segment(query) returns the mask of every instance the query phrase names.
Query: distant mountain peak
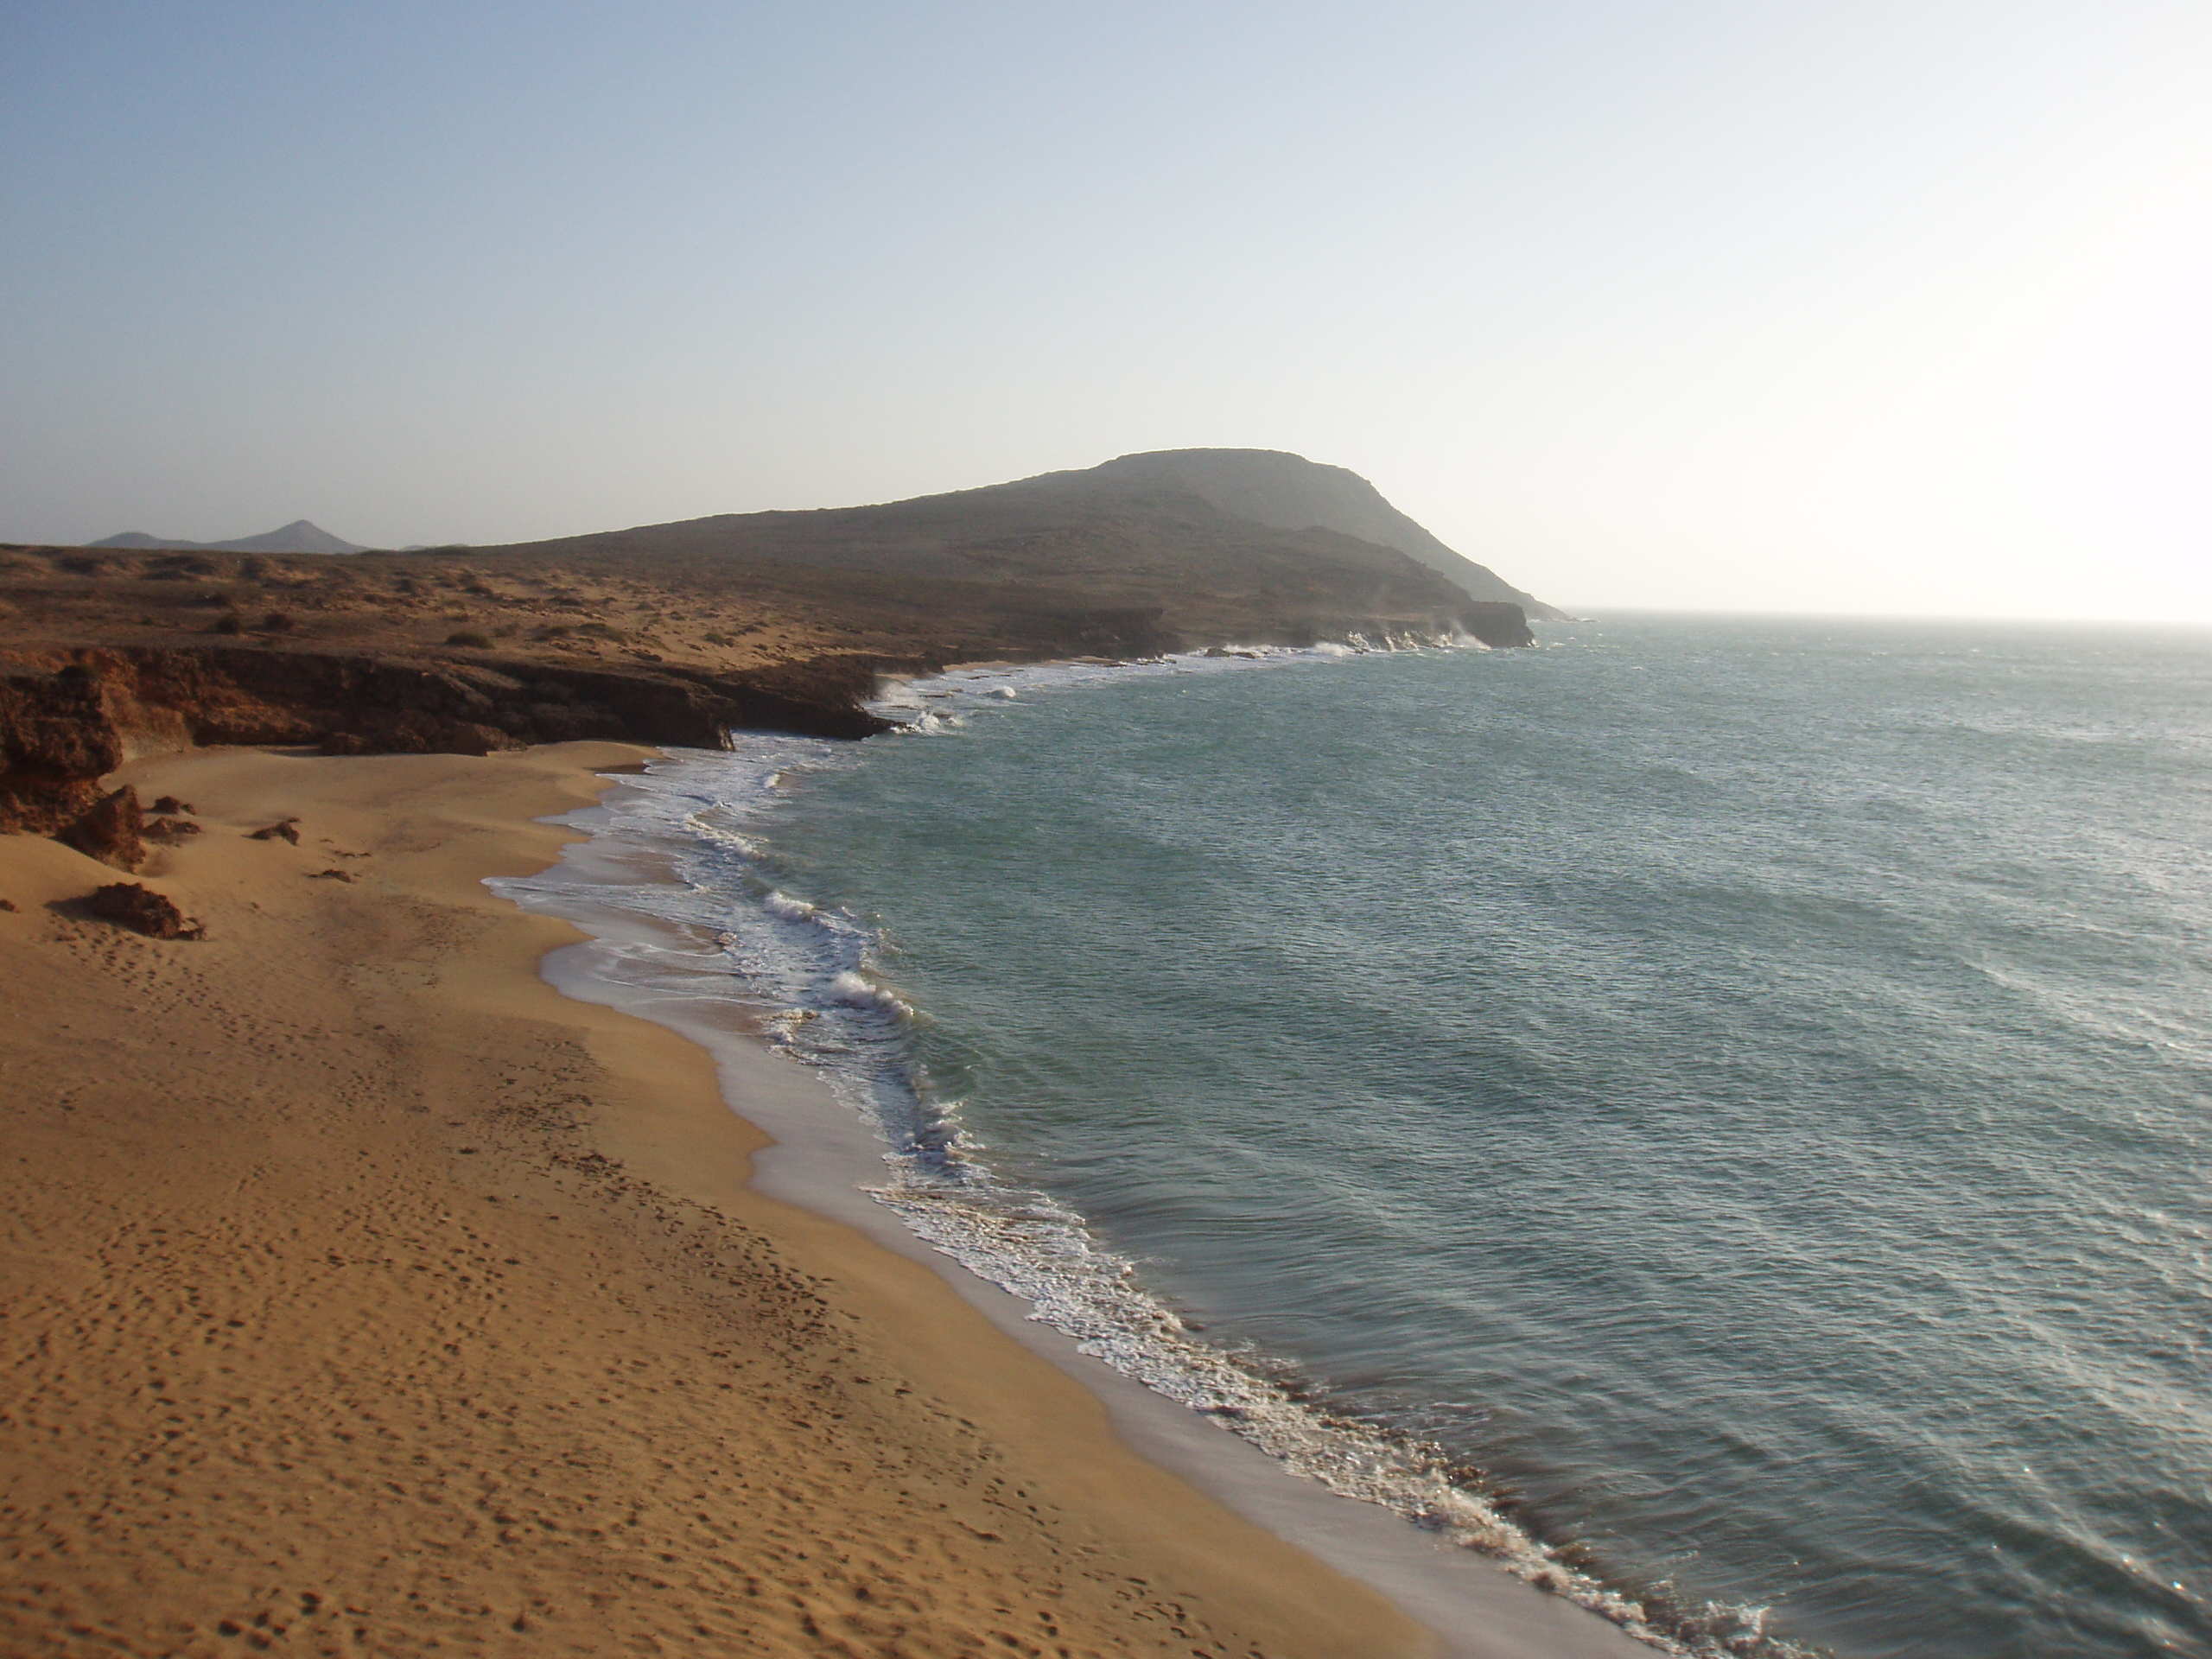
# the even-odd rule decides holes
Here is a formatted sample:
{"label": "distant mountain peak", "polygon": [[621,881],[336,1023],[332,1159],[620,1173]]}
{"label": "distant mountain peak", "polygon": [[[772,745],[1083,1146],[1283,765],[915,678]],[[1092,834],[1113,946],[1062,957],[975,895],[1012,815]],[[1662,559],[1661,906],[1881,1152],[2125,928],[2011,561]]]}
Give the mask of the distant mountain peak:
{"label": "distant mountain peak", "polygon": [[224,541],[202,543],[158,537],[142,531],[125,532],[86,544],[93,547],[130,550],[178,550],[269,553],[349,554],[367,550],[361,545],[347,542],[302,518],[264,534]]}

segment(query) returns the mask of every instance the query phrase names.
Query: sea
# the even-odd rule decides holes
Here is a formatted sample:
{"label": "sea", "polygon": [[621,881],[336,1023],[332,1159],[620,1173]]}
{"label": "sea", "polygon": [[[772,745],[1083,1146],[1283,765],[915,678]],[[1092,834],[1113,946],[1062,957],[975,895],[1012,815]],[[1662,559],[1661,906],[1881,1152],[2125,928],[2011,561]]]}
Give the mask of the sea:
{"label": "sea", "polygon": [[734,1001],[885,1136],[879,1199],[947,1255],[1034,1300],[1037,1317],[1314,1480],[1390,1508],[1679,1654],[1977,1659],[2212,1653],[2212,633],[2152,627],[1638,615],[1541,626],[1535,649],[1344,647],[956,671],[887,690],[899,731],[858,744],[741,733],[730,753],[675,751],[589,817],[601,839],[652,853],[671,878],[593,889],[668,929],[667,961],[633,945],[620,971]]}

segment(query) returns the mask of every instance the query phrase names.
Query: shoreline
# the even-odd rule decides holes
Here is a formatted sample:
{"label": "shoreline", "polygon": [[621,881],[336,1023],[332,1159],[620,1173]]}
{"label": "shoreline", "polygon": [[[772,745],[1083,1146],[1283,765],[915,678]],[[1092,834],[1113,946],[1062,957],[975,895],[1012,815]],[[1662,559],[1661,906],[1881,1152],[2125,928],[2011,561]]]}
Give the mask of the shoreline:
{"label": "shoreline", "polygon": [[[753,1156],[753,1189],[850,1229],[877,1247],[927,1268],[1007,1338],[1053,1366],[1100,1402],[1120,1440],[1135,1452],[1251,1522],[1376,1592],[1426,1629],[1446,1659],[1617,1659],[1656,1649],[1596,1613],[1515,1576],[1491,1558],[1414,1526],[1382,1504],[1330,1489],[1090,1353],[1071,1335],[1037,1319],[1029,1299],[995,1283],[909,1227],[898,1209],[876,1200],[887,1184],[887,1144],[879,1131],[810,1070],[772,1052],[760,1038],[754,1010],[728,992],[702,951],[696,990],[626,983],[609,963],[633,948],[692,950],[677,923],[597,900],[580,890],[499,882],[530,910],[561,917],[594,937],[549,955],[540,971],[565,995],[662,1024],[714,1055],[729,1108],[768,1138]],[[659,856],[596,837],[566,848],[559,870],[597,884],[681,885]],[[606,813],[604,805],[570,816],[569,823]]]}
{"label": "shoreline", "polygon": [[[1382,1599],[1166,1473],[1129,1448],[1096,1397],[987,1322],[933,1270],[751,1187],[764,1137],[728,1106],[705,1051],[654,1025],[563,996],[537,970],[577,932],[491,896],[483,879],[543,868],[574,834],[537,821],[596,800],[637,747],[584,743],[493,756],[315,757],[212,750],[132,761],[116,778],[194,802],[203,834],[156,855],[139,876],[208,925],[206,940],[153,942],[86,917],[76,898],[116,873],[44,839],[0,838],[0,952],[16,1003],[0,1048],[14,1103],[16,1198],[0,1236],[13,1366],[0,1386],[0,1440],[11,1467],[0,1636],[12,1652],[213,1653],[268,1646],[307,1652],[711,1650],[715,1652],[1420,1654],[1435,1644]],[[299,818],[296,846],[246,833],[286,815]]]}

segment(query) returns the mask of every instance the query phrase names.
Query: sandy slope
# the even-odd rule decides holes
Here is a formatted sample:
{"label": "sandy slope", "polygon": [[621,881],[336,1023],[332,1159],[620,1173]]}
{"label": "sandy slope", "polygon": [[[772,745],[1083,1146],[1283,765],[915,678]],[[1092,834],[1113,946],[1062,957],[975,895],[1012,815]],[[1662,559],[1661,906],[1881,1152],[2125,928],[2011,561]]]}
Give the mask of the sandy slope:
{"label": "sandy slope", "polygon": [[[0,1224],[0,1653],[507,1653],[1392,1655],[1422,1651],[1427,1638],[1381,1600],[1121,1450],[1090,1395],[993,1331],[926,1269],[744,1189],[752,1133],[721,1103],[704,1054],[663,1029],[557,996],[533,970],[569,928],[517,913],[477,883],[547,862],[561,834],[528,820],[583,802],[633,749],[579,744],[505,756],[317,760],[232,751],[134,764],[122,776],[194,803],[207,831],[143,874],[209,925],[204,943],[153,943],[78,914],[68,901],[114,874],[48,841],[0,836],[0,1058],[8,1200]],[[245,840],[242,830],[296,812],[302,844]]]}

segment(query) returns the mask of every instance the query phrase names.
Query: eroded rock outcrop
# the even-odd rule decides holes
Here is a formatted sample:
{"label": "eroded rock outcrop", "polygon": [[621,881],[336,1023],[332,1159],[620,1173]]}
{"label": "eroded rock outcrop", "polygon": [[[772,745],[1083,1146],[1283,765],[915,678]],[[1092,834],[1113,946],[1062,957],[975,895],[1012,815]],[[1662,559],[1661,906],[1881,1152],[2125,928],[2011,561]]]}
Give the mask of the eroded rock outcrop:
{"label": "eroded rock outcrop", "polygon": [[98,888],[84,900],[86,908],[96,916],[150,938],[160,939],[197,939],[206,936],[203,925],[185,917],[170,898],[136,883],[115,883]]}
{"label": "eroded rock outcrop", "polygon": [[58,832],[56,838],[90,857],[124,871],[135,870],[147,856],[143,837],[146,822],[135,788],[126,785],[99,799],[91,809]]}
{"label": "eroded rock outcrop", "polygon": [[453,753],[477,755],[543,742],[590,738],[720,748],[734,727],[856,739],[887,728],[859,706],[882,669],[912,671],[940,664],[840,656],[729,675],[666,664],[620,670],[505,661],[434,662],[250,646],[87,648],[55,652],[52,672],[10,674],[0,681],[0,831],[68,835],[92,855],[126,869],[143,859],[143,817],[134,792],[125,803],[102,791],[99,780],[131,755],[212,745],[315,747],[325,753]]}
{"label": "eroded rock outcrop", "polygon": [[124,759],[121,737],[102,706],[100,687],[90,673],[11,674],[0,680],[0,830],[54,835],[73,823],[101,800],[99,779]]}
{"label": "eroded rock outcrop", "polygon": [[718,747],[731,728],[791,730],[826,736],[859,737],[883,729],[857,702],[874,688],[874,659],[829,658],[728,676],[672,664],[613,669],[498,660],[423,662],[296,650],[217,645],[197,649],[140,648],[83,653],[113,705],[126,703],[151,715],[175,710],[194,744],[313,745],[340,753],[486,753],[540,742],[588,738]]}
{"label": "eroded rock outcrop", "polygon": [[1484,645],[1496,648],[1529,647],[1535,644],[1535,637],[1529,625],[1528,613],[1518,603],[1476,601],[1466,607],[1460,619],[1471,636]]}

